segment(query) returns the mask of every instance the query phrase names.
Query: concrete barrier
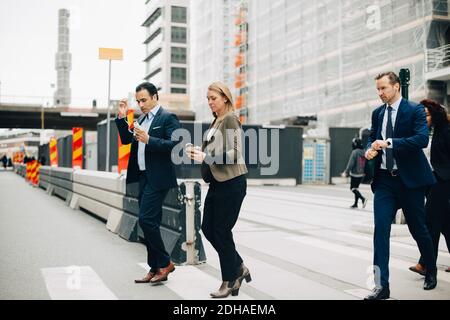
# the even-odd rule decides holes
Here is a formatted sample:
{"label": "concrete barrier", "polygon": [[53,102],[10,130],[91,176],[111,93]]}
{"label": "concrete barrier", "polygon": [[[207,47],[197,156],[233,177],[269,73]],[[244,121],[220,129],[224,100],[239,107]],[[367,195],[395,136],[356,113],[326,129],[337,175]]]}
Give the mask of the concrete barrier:
{"label": "concrete barrier", "polygon": [[73,177],[74,182],[73,185],[74,197],[70,204],[71,207],[75,209],[82,208],[92,213],[98,217],[106,221],[107,229],[117,234],[123,214],[123,199],[126,189],[124,176],[120,176],[115,173],[86,170],[75,170]]}
{"label": "concrete barrier", "polygon": [[49,166],[41,166],[40,169],[39,183],[39,187],[47,191],[48,192],[50,192],[52,188],[51,185],[51,167]]}
{"label": "concrete barrier", "polygon": [[[206,261],[206,258],[200,233],[201,223],[201,215],[200,211],[201,201],[201,184],[191,181],[179,181],[179,187],[171,189],[168,193],[163,203],[163,212],[161,226],[161,235],[167,251],[170,255],[173,262],[177,264],[196,264]],[[144,236],[143,232],[138,223],[139,208],[137,198],[138,192],[138,188],[137,184],[127,185],[127,190],[123,206],[125,212],[122,218],[118,231],[119,236],[129,241],[136,241],[143,240]]]}
{"label": "concrete barrier", "polygon": [[52,195],[56,195],[64,200],[65,200],[66,204],[69,204],[72,198],[73,194],[73,169],[69,168],[54,168],[52,167],[50,171],[50,182],[52,186],[50,193]]}
{"label": "concrete barrier", "polygon": [[13,164],[14,171],[18,174],[23,177],[25,177],[26,171],[26,165],[24,164]]}

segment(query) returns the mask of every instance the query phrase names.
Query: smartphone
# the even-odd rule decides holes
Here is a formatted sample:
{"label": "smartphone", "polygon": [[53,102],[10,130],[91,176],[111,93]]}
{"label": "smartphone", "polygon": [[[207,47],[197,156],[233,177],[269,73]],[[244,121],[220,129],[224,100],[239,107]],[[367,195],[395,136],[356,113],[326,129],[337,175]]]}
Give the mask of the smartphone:
{"label": "smartphone", "polygon": [[142,130],[142,128],[139,124],[137,120],[135,120],[134,123],[134,128],[139,128],[137,129]]}

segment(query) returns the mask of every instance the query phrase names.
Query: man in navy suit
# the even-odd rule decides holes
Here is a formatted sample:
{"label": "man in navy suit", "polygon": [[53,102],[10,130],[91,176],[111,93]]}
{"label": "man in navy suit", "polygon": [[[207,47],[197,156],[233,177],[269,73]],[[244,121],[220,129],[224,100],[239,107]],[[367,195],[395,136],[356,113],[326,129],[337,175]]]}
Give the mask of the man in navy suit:
{"label": "man in navy suit", "polygon": [[365,300],[375,300],[386,299],[390,297],[389,282],[389,243],[391,224],[398,209],[402,208],[409,229],[418,246],[426,265],[427,271],[423,288],[429,290],[435,288],[437,283],[436,276],[437,271],[431,237],[426,227],[424,203],[426,187],[436,182],[422,149],[428,145],[428,131],[425,112],[422,105],[414,103],[402,98],[400,92],[400,80],[394,72],[386,72],[375,77],[378,94],[384,104],[373,111],[371,131],[367,148],[365,155],[367,159],[376,161],[374,179],[371,186],[374,193],[374,220],[375,224],[374,241],[374,269],[376,286],[371,294],[367,296]]}
{"label": "man in navy suit", "polygon": [[165,110],[159,105],[157,89],[153,84],[146,82],[139,85],[136,89],[136,100],[143,114],[138,120],[139,125],[134,127],[134,132],[130,130],[126,118],[128,108],[126,100],[121,100],[119,105],[118,116],[115,120],[122,144],[131,144],[131,148],[126,179],[126,183],[139,182],[139,224],[143,232],[148,255],[147,260],[150,270],[144,278],[135,280],[136,283],[156,283],[167,280],[168,276],[175,268],[165,248],[160,232],[160,227],[162,216],[162,206],[164,199],[171,188],[177,187],[177,183],[174,165],[171,160],[171,151],[178,142],[172,139],[172,133],[181,126],[176,115]]}

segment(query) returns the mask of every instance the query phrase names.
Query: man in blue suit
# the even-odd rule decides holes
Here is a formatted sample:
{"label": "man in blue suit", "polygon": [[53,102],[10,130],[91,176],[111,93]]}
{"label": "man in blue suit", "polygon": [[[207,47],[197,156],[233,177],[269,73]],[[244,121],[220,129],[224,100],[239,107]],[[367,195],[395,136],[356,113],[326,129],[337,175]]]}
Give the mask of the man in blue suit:
{"label": "man in blue suit", "polygon": [[426,265],[427,271],[423,288],[429,290],[435,288],[437,283],[436,276],[437,272],[431,237],[426,227],[424,203],[426,187],[436,182],[422,149],[428,145],[428,131],[425,112],[422,105],[414,103],[402,98],[400,92],[400,80],[394,72],[386,72],[375,77],[378,94],[384,104],[373,111],[371,131],[367,148],[365,155],[367,159],[376,161],[374,179],[371,186],[374,193],[374,220],[375,224],[374,241],[374,269],[376,286],[371,294],[367,296],[365,300],[378,300],[390,298],[389,281],[389,243],[391,224],[398,209],[402,208],[409,229],[418,246]]}
{"label": "man in blue suit", "polygon": [[147,260],[150,270],[144,278],[135,280],[136,283],[156,283],[167,280],[169,273],[173,272],[175,268],[165,248],[160,232],[160,227],[162,216],[162,206],[164,199],[171,188],[177,187],[177,183],[174,165],[171,160],[171,153],[173,148],[177,143],[172,137],[173,132],[181,126],[176,115],[165,110],[159,105],[157,89],[153,84],[145,82],[136,87],[136,100],[143,114],[138,120],[138,125],[134,127],[134,132],[130,130],[126,118],[128,108],[126,100],[121,100],[119,105],[118,116],[115,120],[122,144],[131,144],[131,148],[126,179],[126,183],[139,182],[139,224],[143,232],[148,255]]}

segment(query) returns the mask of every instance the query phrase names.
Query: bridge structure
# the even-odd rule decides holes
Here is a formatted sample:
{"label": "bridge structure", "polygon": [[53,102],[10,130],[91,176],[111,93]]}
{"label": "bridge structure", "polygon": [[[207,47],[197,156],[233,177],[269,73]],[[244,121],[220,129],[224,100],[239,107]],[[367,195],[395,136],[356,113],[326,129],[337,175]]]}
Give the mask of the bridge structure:
{"label": "bridge structure", "polygon": [[[0,128],[42,129],[70,130],[74,127],[81,127],[87,130],[96,130],[98,123],[107,118],[107,109],[103,108],[81,107],[45,107],[39,104],[7,103],[0,103]],[[195,115],[193,111],[187,110],[174,110],[173,112],[178,116],[180,120],[195,120]]]}

